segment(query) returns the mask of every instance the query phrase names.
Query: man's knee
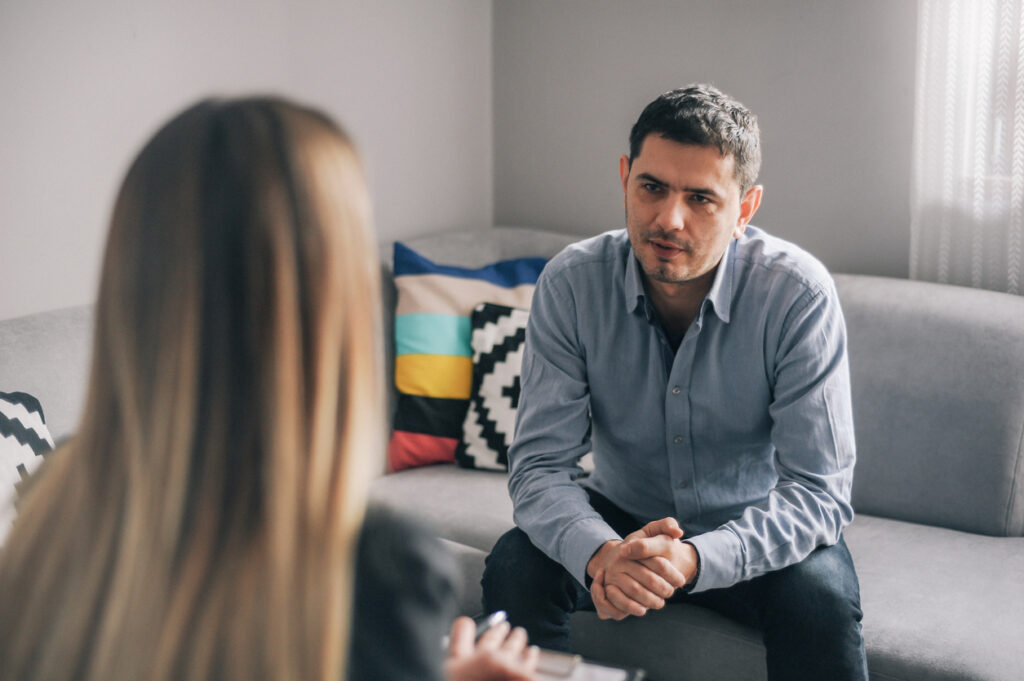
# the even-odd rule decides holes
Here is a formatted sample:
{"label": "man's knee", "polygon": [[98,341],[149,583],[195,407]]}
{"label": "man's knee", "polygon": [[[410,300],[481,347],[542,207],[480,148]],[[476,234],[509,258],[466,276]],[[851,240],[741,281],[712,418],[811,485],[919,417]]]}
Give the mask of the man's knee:
{"label": "man's knee", "polygon": [[538,600],[558,603],[569,610],[573,609],[577,595],[572,587],[576,582],[560,564],[552,560],[535,546],[520,528],[513,528],[499,538],[485,562],[482,584],[485,608],[507,608],[509,601],[523,601]]}
{"label": "man's knee", "polygon": [[823,634],[830,630],[841,630],[857,626],[862,617],[858,582],[851,557],[844,543],[840,541],[837,545],[819,548],[800,563],[784,569],[773,575],[765,616],[769,619],[785,618],[792,624],[818,630]]}
{"label": "man's knee", "polygon": [[862,615],[857,577],[849,554],[843,542],[834,546],[819,548],[801,563],[770,574],[774,578],[766,590],[762,614],[770,675],[779,678],[850,679],[867,679],[866,663],[861,625]]}
{"label": "man's knee", "polygon": [[486,559],[482,582],[485,601],[503,593],[510,593],[522,596],[542,589],[556,578],[558,566],[534,546],[526,534],[517,527],[510,530],[500,537]]}
{"label": "man's knee", "polygon": [[526,628],[532,642],[546,648],[569,651],[569,614],[589,602],[586,591],[564,568],[537,549],[521,530],[514,528],[501,537],[486,560],[482,582],[484,607],[486,611],[505,610],[511,623]]}

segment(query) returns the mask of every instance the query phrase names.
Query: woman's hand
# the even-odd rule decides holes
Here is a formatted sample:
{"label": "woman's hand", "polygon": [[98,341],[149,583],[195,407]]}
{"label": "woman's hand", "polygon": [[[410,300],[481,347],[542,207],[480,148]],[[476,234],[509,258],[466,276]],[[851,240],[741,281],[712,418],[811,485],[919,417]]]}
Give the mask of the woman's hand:
{"label": "woman's hand", "polygon": [[512,629],[507,622],[502,622],[488,630],[476,641],[476,623],[468,617],[458,617],[451,628],[448,658],[445,662],[445,670],[448,681],[536,681],[535,671],[540,650],[535,646],[529,646],[526,631],[521,628]]}

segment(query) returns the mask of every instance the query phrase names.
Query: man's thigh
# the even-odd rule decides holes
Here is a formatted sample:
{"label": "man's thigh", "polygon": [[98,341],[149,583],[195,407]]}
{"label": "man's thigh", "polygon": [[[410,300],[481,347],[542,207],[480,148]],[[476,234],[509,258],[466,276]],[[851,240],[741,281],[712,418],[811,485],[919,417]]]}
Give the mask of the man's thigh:
{"label": "man's thigh", "polygon": [[844,541],[841,537],[836,545],[818,547],[802,561],[790,566],[726,588],[682,596],[679,600],[711,608],[741,622],[761,627],[786,613],[792,613],[793,617],[809,618],[815,620],[827,617],[839,605],[860,611],[859,585],[851,556]]}
{"label": "man's thigh", "polygon": [[762,630],[767,653],[769,679],[867,679],[866,660],[861,627],[862,615],[858,582],[851,557],[844,541],[840,540],[835,546],[820,547],[799,563],[726,589],[720,589],[684,596],[682,600],[707,607],[735,620],[755,626]]}

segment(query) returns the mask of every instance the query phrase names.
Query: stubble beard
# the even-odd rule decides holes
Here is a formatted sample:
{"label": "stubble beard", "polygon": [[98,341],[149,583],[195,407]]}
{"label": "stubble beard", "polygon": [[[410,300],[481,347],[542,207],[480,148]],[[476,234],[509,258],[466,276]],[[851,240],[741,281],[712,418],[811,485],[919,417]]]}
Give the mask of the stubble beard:
{"label": "stubble beard", "polygon": [[[685,284],[693,278],[689,270],[683,272],[681,276],[671,276],[668,272],[669,264],[662,261],[648,248],[639,248],[637,243],[632,242],[633,229],[631,229],[628,206],[625,210],[625,223],[635,255],[643,253],[646,258],[652,258],[653,262],[649,266],[639,256],[637,259],[645,276],[654,281],[670,284]],[[666,235],[663,231],[656,229],[642,229],[638,227],[635,231],[640,246],[646,245],[649,239],[654,238],[670,243],[678,247],[688,256],[692,256],[693,249],[691,244],[680,243]]]}

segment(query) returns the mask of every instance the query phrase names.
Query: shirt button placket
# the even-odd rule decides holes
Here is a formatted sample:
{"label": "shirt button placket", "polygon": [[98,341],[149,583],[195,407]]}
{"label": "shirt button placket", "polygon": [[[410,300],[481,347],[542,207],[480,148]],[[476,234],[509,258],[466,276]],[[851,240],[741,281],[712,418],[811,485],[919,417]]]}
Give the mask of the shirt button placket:
{"label": "shirt button placket", "polygon": [[676,511],[678,517],[692,516],[697,510],[697,502],[694,496],[693,481],[694,475],[689,428],[690,422],[688,389],[695,352],[696,334],[688,334],[684,339],[676,355],[672,373],[669,383],[666,416],[676,432],[669,432],[670,464],[670,471],[674,479]]}

